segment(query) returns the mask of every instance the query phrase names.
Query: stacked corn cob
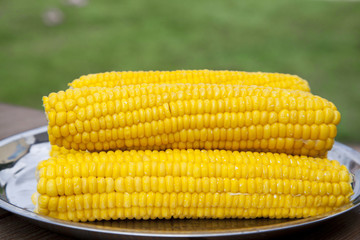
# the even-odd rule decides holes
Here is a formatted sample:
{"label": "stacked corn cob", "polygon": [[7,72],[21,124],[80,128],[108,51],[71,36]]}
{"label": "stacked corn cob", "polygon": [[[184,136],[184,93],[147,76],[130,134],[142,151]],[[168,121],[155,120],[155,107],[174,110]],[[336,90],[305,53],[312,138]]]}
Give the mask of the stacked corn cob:
{"label": "stacked corn cob", "polygon": [[336,161],[326,159],[326,153],[333,145],[340,114],[332,103],[310,93],[307,82],[296,76],[281,74],[257,73],[200,70],[196,71],[152,72],[116,72],[83,76],[69,84],[74,88],[54,93],[42,99],[49,122],[48,133],[52,148],[49,159],[39,163],[37,170],[38,180],[37,193],[33,196],[37,212],[57,218],[75,221],[86,221],[118,219],[193,218],[298,218],[317,215],[331,211],[348,203],[353,192],[350,173]]}
{"label": "stacked corn cob", "polygon": [[215,84],[253,85],[289,89],[306,91],[310,91],[307,81],[295,75],[275,73],[251,72],[227,71],[197,70],[178,70],[176,71],[141,71],[135,72],[131,71],[127,72],[110,72],[94,74],[84,75],[70,83],[69,86],[74,88],[89,87],[111,87],[129,85],[134,85],[144,83],[164,83],[168,84],[175,83],[185,83],[196,84],[200,83]]}

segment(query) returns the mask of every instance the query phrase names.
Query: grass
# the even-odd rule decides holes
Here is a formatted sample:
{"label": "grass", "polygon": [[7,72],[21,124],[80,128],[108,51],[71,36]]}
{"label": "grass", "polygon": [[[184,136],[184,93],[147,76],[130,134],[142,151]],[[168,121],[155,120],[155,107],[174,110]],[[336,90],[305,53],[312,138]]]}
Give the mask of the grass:
{"label": "grass", "polygon": [[[67,5],[60,1],[30,1],[0,1],[0,101],[42,109],[41,97],[51,92],[66,88],[67,83],[78,76],[89,73],[118,70],[224,69],[254,71],[284,72],[299,75],[309,81],[313,92],[335,102],[342,114],[342,120],[338,130],[338,141],[360,142],[360,98],[359,94],[360,86],[360,2],[322,1],[241,1],[234,0],[212,1],[199,0],[165,1],[156,0],[150,1],[141,0],[125,1],[89,1],[88,5],[82,8]],[[43,11],[53,7],[59,8],[64,13],[64,23],[51,27],[45,25],[42,20]]]}

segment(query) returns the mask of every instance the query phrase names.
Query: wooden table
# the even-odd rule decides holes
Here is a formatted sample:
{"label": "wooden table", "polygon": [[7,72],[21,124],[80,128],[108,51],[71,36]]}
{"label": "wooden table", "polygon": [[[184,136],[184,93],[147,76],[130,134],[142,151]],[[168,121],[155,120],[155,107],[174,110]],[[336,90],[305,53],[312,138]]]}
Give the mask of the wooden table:
{"label": "wooden table", "polygon": [[[314,226],[308,227],[288,233],[284,233],[276,235],[276,239],[305,239],[310,240],[315,239],[340,240],[360,239],[360,208],[357,208],[347,213]],[[0,103],[0,139],[7,137],[20,132],[41,126],[46,125],[46,120],[42,111],[30,109],[22,107],[5,104]],[[29,223],[25,220],[7,211],[0,209],[0,239],[38,239],[42,240],[49,239],[53,240],[60,239],[74,239],[41,228]],[[265,240],[269,237],[265,235],[260,237]],[[354,146],[358,149],[360,147]]]}

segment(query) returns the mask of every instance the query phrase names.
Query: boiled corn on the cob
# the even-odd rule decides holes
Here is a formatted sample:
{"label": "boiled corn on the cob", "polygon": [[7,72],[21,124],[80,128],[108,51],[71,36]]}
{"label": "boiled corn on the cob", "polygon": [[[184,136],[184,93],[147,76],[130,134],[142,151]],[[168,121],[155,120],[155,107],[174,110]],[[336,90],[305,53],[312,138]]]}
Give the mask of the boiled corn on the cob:
{"label": "boiled corn on the cob", "polygon": [[253,86],[202,84],[142,84],[111,88],[92,88],[70,89],[51,94],[43,99],[45,109],[49,122],[48,130],[50,143],[70,149],[95,151],[122,149],[218,149],[281,152],[292,154],[315,156],[323,156],[332,147],[337,130],[336,126],[340,120],[340,115],[335,106],[327,100],[303,91],[291,91],[283,89]]}
{"label": "boiled corn on the cob", "polygon": [[117,219],[194,218],[256,218],[260,217],[279,218],[298,218],[317,215],[331,211],[348,203],[352,194],[351,176],[345,167],[334,161],[323,158],[315,158],[282,154],[210,150],[122,151],[96,153],[74,151],[58,155],[40,163],[37,170],[38,178],[37,193],[34,197],[37,212],[57,218],[75,221],[87,221]]}
{"label": "boiled corn on the cob", "polygon": [[75,80],[68,85],[74,88],[89,87],[110,87],[148,83],[201,83],[224,84],[253,85],[290,89],[294,89],[306,91],[310,91],[308,82],[295,75],[276,73],[250,72],[232,71],[195,70],[178,70],[176,71],[150,71],[109,72],[85,75]]}

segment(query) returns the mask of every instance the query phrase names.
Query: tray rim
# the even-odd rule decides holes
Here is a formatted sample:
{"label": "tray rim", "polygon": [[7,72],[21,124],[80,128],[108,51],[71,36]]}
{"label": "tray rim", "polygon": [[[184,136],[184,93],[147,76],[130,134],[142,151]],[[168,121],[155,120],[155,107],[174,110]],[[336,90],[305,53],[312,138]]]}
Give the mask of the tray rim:
{"label": "tray rim", "polygon": [[[71,230],[84,231],[96,233],[100,233],[117,236],[144,237],[169,237],[173,238],[192,237],[224,237],[252,235],[295,229],[315,224],[337,217],[355,209],[360,206],[360,201],[358,201],[347,208],[337,211],[330,215],[327,214],[303,219],[295,219],[290,223],[286,222],[273,225],[268,225],[260,227],[252,227],[251,230],[239,231],[228,230],[229,232],[225,230],[217,232],[210,232],[206,233],[198,232],[173,233],[163,232],[157,233],[155,231],[143,230],[149,232],[141,232],[127,231],[123,229],[119,230],[111,230],[110,227],[104,226],[91,226],[85,223],[70,222],[41,215],[30,211],[15,205],[0,198],[0,208],[4,209],[19,216],[30,220],[34,223],[44,226],[42,224],[55,226]],[[0,140],[0,147],[25,137],[33,136],[37,134],[41,134],[47,132],[47,125],[40,127],[24,131]],[[344,144],[335,141],[335,144],[359,156],[358,164],[360,167],[360,153]]]}

